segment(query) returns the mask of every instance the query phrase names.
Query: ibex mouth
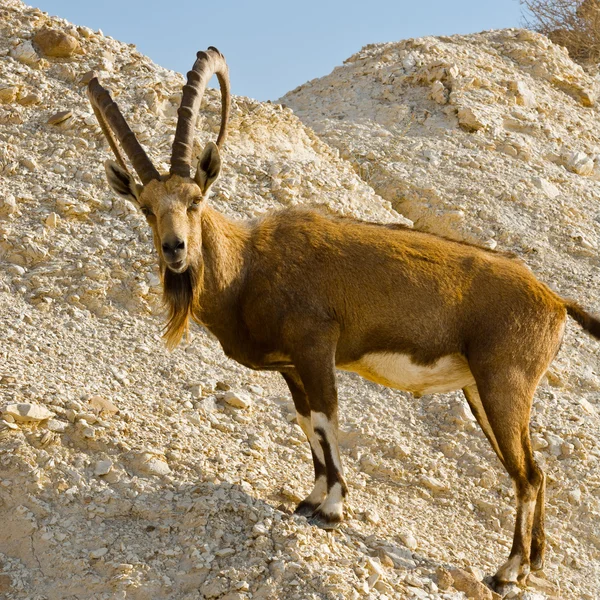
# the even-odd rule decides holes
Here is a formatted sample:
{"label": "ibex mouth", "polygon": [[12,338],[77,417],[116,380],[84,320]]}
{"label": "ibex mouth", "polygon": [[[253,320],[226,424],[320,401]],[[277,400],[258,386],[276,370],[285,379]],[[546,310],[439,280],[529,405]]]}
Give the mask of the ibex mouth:
{"label": "ibex mouth", "polygon": [[171,263],[167,263],[167,267],[173,272],[178,274],[182,273],[186,270],[187,266],[186,262],[185,260],[181,260],[176,262]]}

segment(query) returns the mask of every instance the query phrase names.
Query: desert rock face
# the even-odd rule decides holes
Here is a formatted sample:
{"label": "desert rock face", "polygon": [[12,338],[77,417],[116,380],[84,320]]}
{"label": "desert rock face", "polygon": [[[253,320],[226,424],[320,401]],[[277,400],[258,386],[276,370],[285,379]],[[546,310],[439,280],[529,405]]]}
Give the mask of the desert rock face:
{"label": "desert rock face", "polygon": [[[341,444],[350,490],[347,522],[339,532],[325,533],[290,513],[311,486],[313,464],[285,385],[276,374],[252,372],[225,358],[217,341],[197,327],[180,347],[168,354],[160,338],[164,323],[159,278],[150,232],[143,217],[109,191],[101,163],[111,155],[86,98],[84,82],[96,70],[159,169],[167,170],[183,76],[159,67],[127,45],[10,0],[0,6],[0,598],[221,599],[465,598],[455,586],[473,589],[507,557],[511,541],[514,499],[511,485],[459,393],[416,398],[341,373]],[[369,47],[335,72],[329,98],[320,82],[312,82],[311,102],[301,89],[284,99],[318,134],[283,107],[235,96],[223,170],[210,202],[231,217],[250,218],[270,209],[301,203],[367,220],[407,222],[405,215],[422,227],[518,252],[546,282],[599,312],[597,275],[596,134],[595,85],[556,47],[529,32],[502,32]],[[548,475],[548,581],[538,581],[523,598],[595,598],[600,587],[600,380],[596,372],[600,346],[570,323],[561,351],[537,395],[532,422],[534,446]],[[208,90],[198,123],[196,154],[219,130],[219,91]],[[35,37],[49,29],[78,50],[59,57],[42,51]],[[429,63],[444,61],[436,73]]]}

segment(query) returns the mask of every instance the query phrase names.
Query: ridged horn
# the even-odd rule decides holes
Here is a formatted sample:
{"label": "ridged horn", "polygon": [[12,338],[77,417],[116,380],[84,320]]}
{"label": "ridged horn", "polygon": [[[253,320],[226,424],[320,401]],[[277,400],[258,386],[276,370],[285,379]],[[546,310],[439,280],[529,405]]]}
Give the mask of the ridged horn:
{"label": "ridged horn", "polygon": [[108,91],[100,85],[98,78],[94,77],[89,83],[87,89],[88,97],[101,128],[109,143],[116,157],[119,164],[125,171],[129,172],[115,138],[116,137],[144,185],[155,179],[160,179],[160,175],[123,117],[117,105],[112,99]]}
{"label": "ridged horn", "polygon": [[197,52],[197,58],[191,70],[187,74],[187,82],[183,89],[182,99],[178,112],[178,121],[172,151],[170,173],[190,178],[195,125],[205,88],[213,74],[217,75],[221,91],[221,125],[216,144],[220,149],[226,139],[227,131],[227,125],[230,109],[230,88],[228,67],[224,57],[216,48],[211,46],[205,51]]}

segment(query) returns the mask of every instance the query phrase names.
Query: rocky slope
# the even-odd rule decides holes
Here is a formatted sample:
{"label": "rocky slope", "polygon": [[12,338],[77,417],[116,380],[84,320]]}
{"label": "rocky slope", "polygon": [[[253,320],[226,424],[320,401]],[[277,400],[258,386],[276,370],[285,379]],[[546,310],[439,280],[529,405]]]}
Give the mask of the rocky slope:
{"label": "rocky slope", "polygon": [[[156,66],[129,46],[47,15],[14,0],[3,0],[0,17],[0,411],[0,598],[188,598],[464,598],[446,572],[457,567],[490,573],[508,553],[514,511],[511,486],[458,394],[418,399],[345,375],[340,376],[342,443],[351,491],[348,521],[339,532],[325,533],[290,515],[295,502],[309,490],[312,470],[308,446],[294,420],[290,396],[276,375],[251,372],[226,359],[216,341],[196,327],[184,345],[167,354],[159,337],[163,323],[154,253],[144,219],[107,190],[101,162],[110,155],[79,83],[85,73],[94,68],[112,93],[159,168],[166,168],[183,77]],[[524,593],[529,598],[543,598],[559,589],[563,598],[595,598],[598,587],[600,488],[597,347],[572,326],[549,379],[538,394],[533,423],[537,449],[549,475],[549,589]],[[235,96],[224,170],[211,202],[226,213],[245,217],[285,205],[304,203],[370,220],[403,221],[403,217],[367,183],[332,149],[286,109]],[[572,293],[594,308],[593,253],[584,244],[598,241],[580,193],[572,203],[565,195],[551,203],[532,192],[512,201],[546,217],[546,212],[570,218],[581,230],[581,240],[568,238],[565,224],[557,219],[556,230],[567,239],[553,264],[539,257],[533,266],[565,286],[572,276]],[[219,93],[209,90],[197,129],[198,150],[218,129]],[[439,169],[442,181],[458,163],[450,155]],[[471,184],[486,171],[465,164]],[[10,403],[31,404],[33,412],[5,410]],[[465,145],[475,137],[449,127],[448,140],[457,133]],[[435,209],[441,224],[449,211],[443,199]],[[468,209],[462,222],[474,225],[479,217]],[[463,38],[456,38],[467,62],[470,50]],[[561,110],[581,110],[561,96]],[[474,141],[473,160],[484,153]],[[406,155],[420,162],[417,148]],[[406,211],[418,221],[423,213]]]}

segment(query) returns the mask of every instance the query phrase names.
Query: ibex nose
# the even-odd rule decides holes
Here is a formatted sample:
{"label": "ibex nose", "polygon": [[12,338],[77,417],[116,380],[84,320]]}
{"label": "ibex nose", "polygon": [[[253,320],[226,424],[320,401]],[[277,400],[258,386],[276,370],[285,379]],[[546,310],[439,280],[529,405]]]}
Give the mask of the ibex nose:
{"label": "ibex nose", "polygon": [[185,250],[186,245],[184,240],[178,237],[174,237],[163,242],[162,245],[163,254],[168,258],[177,259]]}

